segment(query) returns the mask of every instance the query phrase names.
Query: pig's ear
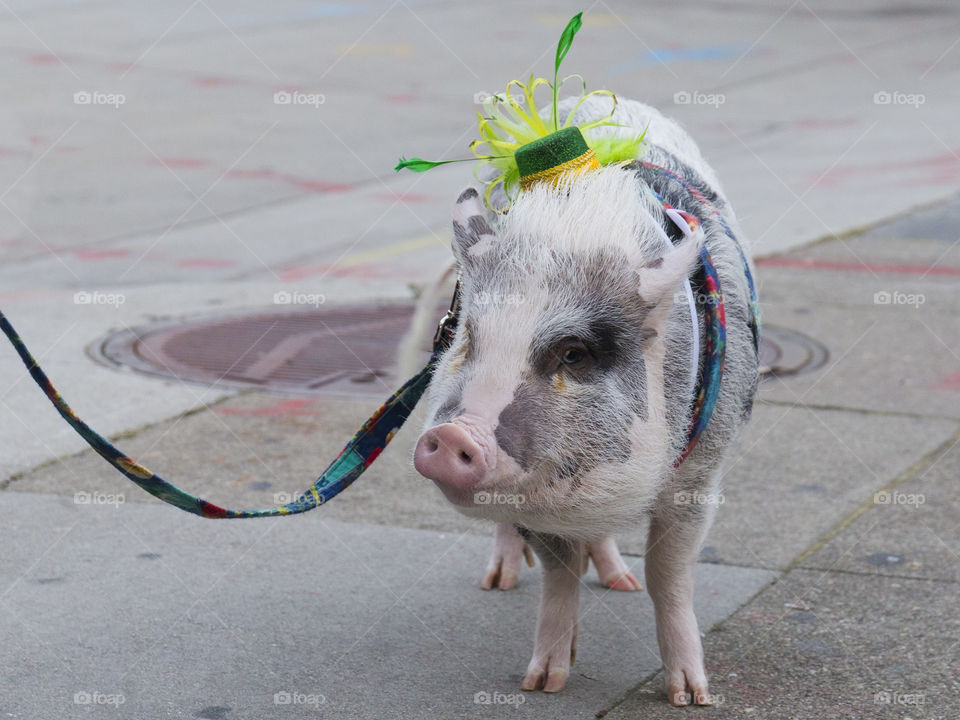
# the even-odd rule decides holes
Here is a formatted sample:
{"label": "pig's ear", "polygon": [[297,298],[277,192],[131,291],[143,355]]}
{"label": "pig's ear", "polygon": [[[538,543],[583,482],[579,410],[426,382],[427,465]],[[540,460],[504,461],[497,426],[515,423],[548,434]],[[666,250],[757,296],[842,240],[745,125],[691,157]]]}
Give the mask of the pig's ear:
{"label": "pig's ear", "polygon": [[496,235],[490,224],[491,216],[481,202],[478,191],[472,187],[468,187],[459,196],[453,211],[453,228],[454,232],[453,247],[454,254],[461,264],[467,264],[470,258],[483,254],[496,240]]}
{"label": "pig's ear", "polygon": [[690,275],[698,260],[704,241],[704,235],[702,227],[693,217],[670,210],[669,220],[676,222],[683,232],[683,238],[675,244],[671,243],[665,253],[659,257],[643,262],[638,271],[640,285],[639,290],[644,300],[651,305],[656,305],[665,299],[672,298],[679,283]]}

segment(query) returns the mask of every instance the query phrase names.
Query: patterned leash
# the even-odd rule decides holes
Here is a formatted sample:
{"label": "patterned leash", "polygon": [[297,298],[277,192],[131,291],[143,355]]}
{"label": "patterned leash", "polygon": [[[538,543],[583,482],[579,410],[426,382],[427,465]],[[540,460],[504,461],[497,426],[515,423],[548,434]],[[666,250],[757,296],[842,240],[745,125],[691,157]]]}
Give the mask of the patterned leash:
{"label": "patterned leash", "polygon": [[293,502],[269,508],[245,510],[226,509],[191,494],[171,484],[122,452],[78,417],[55,388],[34,359],[13,327],[0,310],[0,328],[11,342],[32,377],[67,423],[103,458],[131,481],[155,497],[182,510],[210,519],[269,517],[303,513],[322,505],[348,487],[373,463],[407,419],[426,389],[439,356],[449,346],[458,318],[460,289],[458,285],[449,311],[440,323],[434,338],[432,354],[425,367],[407,381],[367,420],[313,484]]}

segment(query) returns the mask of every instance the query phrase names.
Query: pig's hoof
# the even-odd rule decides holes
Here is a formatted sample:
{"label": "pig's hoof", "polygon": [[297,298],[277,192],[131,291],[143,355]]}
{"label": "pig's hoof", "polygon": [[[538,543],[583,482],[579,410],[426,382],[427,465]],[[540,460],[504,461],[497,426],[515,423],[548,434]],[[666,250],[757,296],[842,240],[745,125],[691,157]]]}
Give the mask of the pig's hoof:
{"label": "pig's hoof", "polygon": [[480,586],[486,590],[494,589],[509,590],[516,586],[525,560],[528,565],[533,567],[534,561],[531,549],[519,535],[513,530],[517,537],[504,539],[499,533],[495,539],[494,549],[483,579]]}
{"label": "pig's hoof", "polygon": [[667,693],[670,704],[678,707],[692,704],[697,705],[713,705],[712,699],[709,694],[707,681],[701,673],[694,673],[682,671],[669,674],[667,682]]}
{"label": "pig's hoof", "polygon": [[643,589],[641,584],[631,572],[622,557],[612,537],[607,537],[600,541],[588,544],[588,552],[596,568],[601,583],[608,588],[620,591],[638,591]]}
{"label": "pig's hoof", "polygon": [[564,688],[569,674],[569,670],[565,668],[551,668],[547,670],[539,668],[528,670],[520,689],[527,691],[531,691],[542,690],[548,693],[558,692]]}
{"label": "pig's hoof", "polygon": [[641,583],[629,572],[608,578],[600,578],[603,585],[610,589],[621,591],[639,591],[643,589]]}

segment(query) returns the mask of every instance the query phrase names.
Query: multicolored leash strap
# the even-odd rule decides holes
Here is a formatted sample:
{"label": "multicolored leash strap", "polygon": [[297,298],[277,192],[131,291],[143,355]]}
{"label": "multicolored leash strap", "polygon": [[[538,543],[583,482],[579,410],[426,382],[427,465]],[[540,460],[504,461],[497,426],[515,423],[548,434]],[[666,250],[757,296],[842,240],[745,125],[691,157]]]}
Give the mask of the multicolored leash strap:
{"label": "multicolored leash strap", "polygon": [[303,513],[322,505],[348,487],[373,463],[407,419],[426,389],[439,356],[448,347],[457,323],[460,289],[458,284],[450,309],[441,322],[434,338],[432,355],[424,368],[407,381],[368,419],[314,483],[294,501],[271,508],[244,510],[225,509],[176,487],[129,457],[80,419],[53,386],[6,317],[0,311],[0,328],[11,342],[34,380],[67,423],[105,460],[138,486],[163,501],[185,511],[210,519],[268,517]]}

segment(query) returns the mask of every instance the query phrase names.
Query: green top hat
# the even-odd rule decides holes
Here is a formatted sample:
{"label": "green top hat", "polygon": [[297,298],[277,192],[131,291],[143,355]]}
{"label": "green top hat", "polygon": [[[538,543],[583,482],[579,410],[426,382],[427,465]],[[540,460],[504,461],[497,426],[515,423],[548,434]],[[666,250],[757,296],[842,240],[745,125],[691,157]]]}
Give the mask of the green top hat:
{"label": "green top hat", "polygon": [[587,144],[579,128],[570,126],[535,140],[522,146],[515,151],[515,159],[519,173],[520,188],[526,189],[539,182],[552,182],[556,184],[564,173],[576,174],[600,167],[595,153]]}

